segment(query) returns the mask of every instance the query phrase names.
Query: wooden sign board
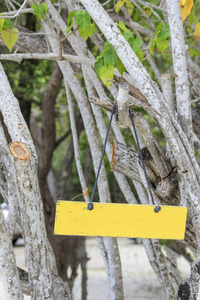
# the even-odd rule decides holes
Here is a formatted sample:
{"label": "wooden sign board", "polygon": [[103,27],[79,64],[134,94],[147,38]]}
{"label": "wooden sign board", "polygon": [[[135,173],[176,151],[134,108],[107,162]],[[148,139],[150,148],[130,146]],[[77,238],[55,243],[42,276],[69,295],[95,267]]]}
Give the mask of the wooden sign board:
{"label": "wooden sign board", "polygon": [[156,214],[154,211],[155,206],[147,205],[118,204],[106,203],[93,203],[94,209],[89,211],[87,207],[88,204],[84,202],[57,201],[56,214],[54,234],[59,235],[93,236],[102,236],[123,237],[142,238],[165,239],[184,239],[185,229],[186,225],[187,207],[167,206],[160,206],[161,210]]}

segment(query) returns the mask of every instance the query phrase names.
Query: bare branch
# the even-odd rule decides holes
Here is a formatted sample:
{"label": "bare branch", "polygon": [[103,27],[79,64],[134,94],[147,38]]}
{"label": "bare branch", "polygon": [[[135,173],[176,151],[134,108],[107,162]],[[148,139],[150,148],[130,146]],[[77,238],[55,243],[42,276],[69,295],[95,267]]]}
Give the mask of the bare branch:
{"label": "bare branch", "polygon": [[[149,35],[147,36],[154,34],[152,33],[154,32],[149,29],[142,26],[138,23],[131,20],[133,19],[129,18],[127,19],[126,15],[125,18],[116,14],[117,13],[111,13],[109,14],[112,19],[117,22],[122,21],[123,21],[125,25],[130,27],[131,28],[135,31],[137,31],[141,33],[142,34]],[[123,12],[123,7],[122,10]],[[128,16],[130,17],[130,15]]]}
{"label": "bare branch", "polygon": [[139,0],[134,0],[137,2],[142,5],[146,6],[147,7],[151,7],[155,9],[163,12],[168,12],[163,8],[161,7],[145,1]]}
{"label": "bare branch", "polygon": [[16,259],[15,257],[11,239],[8,228],[5,221],[2,208],[0,208],[0,229],[1,233],[0,238],[0,254],[1,258],[0,263],[0,269],[3,279],[8,300],[9,299],[17,299],[21,300],[23,299],[23,295],[18,272],[16,264]]}
{"label": "bare branch", "polygon": [[101,5],[104,6],[108,4],[111,0],[108,0]]}
{"label": "bare branch", "polygon": [[134,4],[135,8],[136,6],[137,8],[141,13],[146,20],[147,18],[147,21],[150,25],[153,30],[156,30],[156,28],[153,23],[152,21],[143,10],[136,2],[135,0],[129,0]]}
{"label": "bare branch", "polygon": [[[64,80],[67,96],[68,104],[70,116],[71,130],[73,139],[74,151],[74,152],[76,163],[78,173],[82,189],[83,192],[86,192],[87,190],[86,182],[85,179],[82,166],[81,163],[79,151],[78,138],[77,132],[75,119],[72,101],[70,92],[68,84]],[[85,193],[85,194],[84,198],[86,202],[89,202],[90,198],[88,193]]]}
{"label": "bare branch", "polygon": [[198,102],[200,99],[200,97],[196,98],[196,99],[191,101],[191,104],[194,103]]}
{"label": "bare branch", "polygon": [[175,77],[176,93],[176,97],[178,117],[181,125],[184,131],[193,148],[193,137],[192,122],[191,111],[190,98],[189,83],[187,65],[186,53],[186,49],[184,37],[184,31],[182,23],[182,19],[179,1],[170,0],[166,1],[167,5],[168,14],[171,37],[172,51],[173,62]]}
{"label": "bare branch", "polygon": [[[44,54],[40,53],[15,53],[13,54],[1,54],[0,56],[0,60],[4,60],[15,61],[19,63],[20,63],[25,59],[31,59],[46,60],[44,59],[50,60],[57,61],[55,60],[60,60],[59,57],[60,56],[53,53],[48,53]],[[73,55],[66,54],[62,54],[63,61],[64,60],[66,60],[70,62],[78,63],[82,64],[86,64],[90,66],[93,66],[94,62],[90,59],[85,57],[80,57]]]}
{"label": "bare branch", "polygon": [[174,94],[173,95],[172,83],[171,74],[166,73],[161,75],[161,79],[163,94],[168,103],[174,112],[175,109]]}
{"label": "bare branch", "polygon": [[[19,10],[12,10],[14,11],[2,12],[0,18],[15,18],[12,16],[16,14],[17,13],[18,13]],[[34,10],[31,8],[25,8],[27,9],[23,9],[22,8],[21,13],[25,14],[23,13],[34,13]]]}
{"label": "bare branch", "polygon": [[16,18],[20,13],[21,11],[22,13],[22,10],[25,5],[27,1],[28,0],[24,0],[23,4],[21,6],[18,11],[13,15],[15,16],[11,16],[7,15],[2,17],[1,15],[0,18],[10,18],[8,19]]}

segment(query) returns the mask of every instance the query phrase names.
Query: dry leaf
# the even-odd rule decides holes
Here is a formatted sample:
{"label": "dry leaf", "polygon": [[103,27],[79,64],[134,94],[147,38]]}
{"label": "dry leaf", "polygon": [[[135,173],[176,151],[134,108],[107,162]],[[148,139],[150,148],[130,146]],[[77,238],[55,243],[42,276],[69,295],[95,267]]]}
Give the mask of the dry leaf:
{"label": "dry leaf", "polygon": [[181,12],[182,18],[182,22],[184,22],[186,18],[187,18],[190,13],[193,6],[193,0],[182,0],[180,3]]}

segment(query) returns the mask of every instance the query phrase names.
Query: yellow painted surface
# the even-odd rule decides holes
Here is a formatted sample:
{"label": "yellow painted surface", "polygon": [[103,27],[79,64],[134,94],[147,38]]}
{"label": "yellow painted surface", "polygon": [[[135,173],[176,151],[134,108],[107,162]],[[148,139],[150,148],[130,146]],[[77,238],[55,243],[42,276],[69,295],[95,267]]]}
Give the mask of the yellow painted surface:
{"label": "yellow painted surface", "polygon": [[87,203],[83,202],[61,201],[61,200],[57,202],[54,234],[59,235],[95,236],[131,237],[166,239],[184,239],[187,213],[187,207],[161,206],[161,210],[156,214],[154,211],[155,206],[147,205],[114,204],[102,203],[94,203],[94,209],[91,211],[87,209]]}

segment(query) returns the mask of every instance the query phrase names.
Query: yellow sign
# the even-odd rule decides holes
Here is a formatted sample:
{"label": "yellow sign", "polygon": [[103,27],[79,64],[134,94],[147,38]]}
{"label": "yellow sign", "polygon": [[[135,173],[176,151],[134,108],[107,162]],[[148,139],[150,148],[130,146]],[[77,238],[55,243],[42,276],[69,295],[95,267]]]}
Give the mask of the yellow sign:
{"label": "yellow sign", "polygon": [[167,206],[160,206],[161,210],[157,213],[153,211],[156,206],[150,205],[114,204],[110,203],[94,203],[94,210],[88,210],[87,206],[88,204],[84,202],[58,201],[57,204],[54,234],[59,235],[93,236],[131,237],[161,239],[184,239],[187,213],[187,207]]}

